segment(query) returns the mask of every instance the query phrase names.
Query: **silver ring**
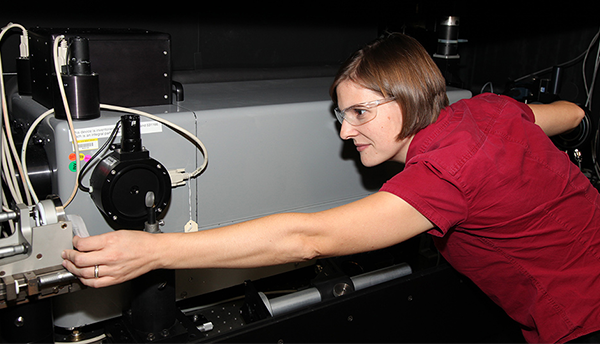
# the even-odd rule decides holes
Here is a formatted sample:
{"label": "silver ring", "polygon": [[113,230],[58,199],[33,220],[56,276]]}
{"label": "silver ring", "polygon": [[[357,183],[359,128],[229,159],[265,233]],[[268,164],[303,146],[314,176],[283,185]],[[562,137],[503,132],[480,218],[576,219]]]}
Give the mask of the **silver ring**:
{"label": "silver ring", "polygon": [[94,270],[94,276],[95,278],[99,278],[99,266],[97,265],[95,265]]}

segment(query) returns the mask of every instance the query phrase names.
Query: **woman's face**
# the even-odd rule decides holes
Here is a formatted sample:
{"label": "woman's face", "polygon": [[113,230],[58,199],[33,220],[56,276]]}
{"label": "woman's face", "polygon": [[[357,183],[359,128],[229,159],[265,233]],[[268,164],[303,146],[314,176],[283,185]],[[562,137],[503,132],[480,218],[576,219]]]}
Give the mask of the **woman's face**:
{"label": "woman's face", "polygon": [[[345,140],[352,139],[360,155],[362,164],[368,167],[375,166],[383,162],[390,160],[404,163],[412,136],[399,141],[397,137],[401,130],[403,122],[401,109],[396,101],[391,101],[376,107],[377,114],[373,120],[360,125],[354,126],[344,120],[340,131],[340,137]],[[360,103],[368,102],[384,98],[381,94],[365,88],[349,80],[340,83],[337,88],[338,108],[344,109]]]}

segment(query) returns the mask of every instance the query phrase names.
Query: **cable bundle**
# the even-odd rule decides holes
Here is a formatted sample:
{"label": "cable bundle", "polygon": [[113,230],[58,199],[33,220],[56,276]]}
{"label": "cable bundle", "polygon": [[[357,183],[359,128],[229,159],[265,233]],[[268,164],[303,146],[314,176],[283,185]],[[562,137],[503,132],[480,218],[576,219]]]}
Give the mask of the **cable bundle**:
{"label": "cable bundle", "polygon": [[[6,96],[3,77],[0,77],[0,89],[2,104],[2,115],[0,119],[1,133],[1,167],[3,180],[10,192],[10,199],[4,192],[2,187],[2,207],[4,211],[11,211],[9,201],[30,205],[40,202],[27,174],[26,158],[28,142],[36,128],[45,118],[55,113],[54,109],[50,109],[39,116],[30,126],[24,138],[20,155],[17,151],[11,132]],[[198,177],[206,167],[208,162],[207,151],[202,141],[185,129],[159,117],[142,111],[106,104],[100,104],[100,108],[106,110],[134,114],[142,116],[166,125],[193,143],[201,152],[203,156],[202,164],[190,173],[178,171],[170,175],[176,176],[172,182],[173,186],[182,185],[187,179]],[[73,120],[62,80],[61,67],[67,63],[66,59],[67,42],[64,36],[59,36],[54,39],[52,54],[54,62],[54,68],[58,81],[59,90],[73,144],[73,150],[76,156],[79,156],[79,149],[75,130],[73,124]],[[21,42],[21,57],[29,57],[27,30],[21,25],[11,23],[2,29],[0,36],[0,42],[5,33],[12,29],[17,28],[22,31]],[[80,179],[89,167],[81,168],[79,159],[76,159],[76,178],[72,192],[64,204],[65,208],[72,202],[81,186],[81,190],[90,191],[81,185]],[[0,58],[0,75],[3,75],[1,57]],[[103,151],[107,145],[105,145],[98,151],[97,155]],[[14,168],[18,170],[19,179]],[[94,158],[87,163],[93,163]],[[23,195],[21,190],[25,190]]]}

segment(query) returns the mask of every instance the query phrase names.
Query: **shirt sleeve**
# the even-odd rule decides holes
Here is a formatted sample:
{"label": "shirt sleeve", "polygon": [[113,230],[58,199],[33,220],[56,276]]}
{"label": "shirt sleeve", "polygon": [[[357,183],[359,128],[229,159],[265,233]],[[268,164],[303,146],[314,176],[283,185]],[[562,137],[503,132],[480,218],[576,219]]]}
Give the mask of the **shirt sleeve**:
{"label": "shirt sleeve", "polygon": [[512,98],[507,96],[500,95],[498,96],[506,100],[508,105],[511,105],[521,110],[521,114],[523,118],[524,118],[528,121],[535,123],[535,116],[531,108],[526,104],[518,101]]}
{"label": "shirt sleeve", "polygon": [[444,236],[451,228],[464,221],[468,215],[468,209],[466,200],[460,188],[450,175],[430,162],[426,161],[419,161],[406,166],[404,170],[385,183],[380,190],[391,193],[401,198],[412,206],[437,227],[428,233],[437,236]]}

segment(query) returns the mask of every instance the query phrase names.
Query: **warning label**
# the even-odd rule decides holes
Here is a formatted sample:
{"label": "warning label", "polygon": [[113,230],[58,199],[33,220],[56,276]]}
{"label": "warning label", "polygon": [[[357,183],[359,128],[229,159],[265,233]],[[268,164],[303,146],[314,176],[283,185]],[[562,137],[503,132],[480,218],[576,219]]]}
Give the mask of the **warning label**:
{"label": "warning label", "polygon": [[[109,125],[105,126],[98,126],[87,128],[74,129],[80,151],[98,149],[100,145],[100,139],[108,138],[114,129],[114,125]],[[161,133],[163,129],[161,123],[153,121],[146,122],[140,122],[140,128],[141,134]],[[120,132],[115,136],[120,137]],[[71,136],[70,139],[72,141]]]}

